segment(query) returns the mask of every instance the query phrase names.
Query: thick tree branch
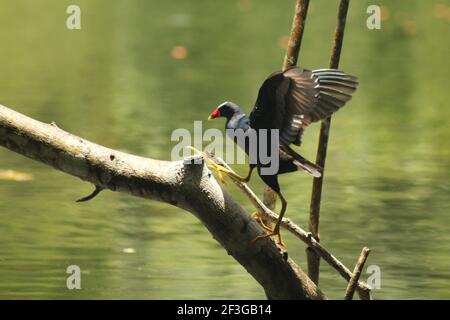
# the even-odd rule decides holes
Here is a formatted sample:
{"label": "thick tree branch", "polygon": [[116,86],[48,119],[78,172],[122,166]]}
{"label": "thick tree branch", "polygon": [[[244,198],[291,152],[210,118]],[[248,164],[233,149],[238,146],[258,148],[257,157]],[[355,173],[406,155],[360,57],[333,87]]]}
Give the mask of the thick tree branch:
{"label": "thick tree branch", "polygon": [[275,299],[326,299],[325,295],[300,269],[295,263],[280,252],[280,248],[270,239],[252,242],[254,238],[263,233],[263,229],[259,225],[216,181],[207,167],[202,164],[186,164],[182,161],[162,161],[135,156],[101,146],[66,132],[56,126],[39,122],[0,105],[0,145],[18,153],[91,183],[100,188],[127,193],[136,196],[165,202],[191,212],[203,223],[213,236],[263,287],[268,298]]}

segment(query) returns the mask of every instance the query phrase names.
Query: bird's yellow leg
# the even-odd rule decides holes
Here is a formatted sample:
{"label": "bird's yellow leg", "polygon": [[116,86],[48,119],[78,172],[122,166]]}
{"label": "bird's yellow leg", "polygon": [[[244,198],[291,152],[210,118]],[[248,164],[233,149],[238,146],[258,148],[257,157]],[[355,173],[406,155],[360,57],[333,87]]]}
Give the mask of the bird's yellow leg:
{"label": "bird's yellow leg", "polygon": [[246,183],[250,181],[251,175],[254,168],[255,167],[250,167],[249,174],[245,177],[243,177],[237,174],[218,164],[213,160],[212,159],[208,159],[209,162],[208,167],[215,170],[219,175],[220,176],[222,172],[226,174],[232,179],[239,182]]}
{"label": "bird's yellow leg", "polygon": [[278,243],[283,249],[287,249],[287,247],[283,240],[282,239],[279,227],[275,226],[275,227],[272,231],[269,227],[268,230],[269,231],[271,232],[268,234],[261,235],[252,240],[253,243],[259,240],[267,238],[274,236],[277,236],[278,238]]}
{"label": "bird's yellow leg", "polygon": [[281,237],[280,230],[281,221],[282,221],[285,211],[286,211],[287,203],[283,196],[279,192],[278,194],[282,203],[282,207],[276,224],[273,230],[272,231],[271,229],[269,234],[261,235],[257,237],[252,241],[255,242],[262,239],[274,236],[278,236],[278,242],[282,248],[287,249],[287,247]]}
{"label": "bird's yellow leg", "polygon": [[263,228],[266,230],[271,232],[273,230],[270,227],[265,224],[259,212],[257,211],[252,214],[252,215],[255,219],[261,226]]}
{"label": "bird's yellow leg", "polygon": [[246,177],[242,177],[231,171],[223,166],[216,163],[207,153],[199,151],[199,150],[191,146],[189,146],[190,149],[197,153],[201,153],[207,162],[209,168],[212,169],[217,172],[218,175],[221,182],[225,184],[225,181],[222,174],[223,173],[227,174],[229,177],[233,179],[244,183],[249,181],[251,177],[252,172],[254,168],[250,166],[250,170],[249,173]]}
{"label": "bird's yellow leg", "polygon": [[243,177],[236,174],[234,172],[228,171],[227,175],[231,178],[237,181],[244,183],[246,183],[250,181],[251,177],[254,167],[250,167],[250,169],[246,177]]}
{"label": "bird's yellow leg", "polygon": [[214,161],[209,158],[207,158],[208,162],[208,167],[211,169],[215,170],[219,177],[220,181],[224,184],[226,184],[225,180],[222,174],[222,172],[227,174],[231,173],[229,170],[222,166],[218,164]]}
{"label": "bird's yellow leg", "polygon": [[206,161],[209,168],[215,170],[217,173],[221,182],[221,183],[226,184],[226,183],[222,174],[222,172],[227,173],[228,175],[229,170],[222,166],[221,166],[211,159],[209,155],[205,152],[203,152],[192,146],[188,146],[187,148],[188,148],[195,152],[196,153],[202,154],[203,157]]}

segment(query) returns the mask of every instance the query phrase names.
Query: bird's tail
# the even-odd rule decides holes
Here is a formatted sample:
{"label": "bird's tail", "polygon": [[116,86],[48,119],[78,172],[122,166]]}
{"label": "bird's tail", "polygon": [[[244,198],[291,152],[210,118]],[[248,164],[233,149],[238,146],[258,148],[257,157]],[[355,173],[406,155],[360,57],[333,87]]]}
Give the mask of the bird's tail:
{"label": "bird's tail", "polygon": [[322,168],[299,155],[297,154],[295,158],[294,163],[298,168],[307,172],[314,177],[318,178],[322,176],[321,172]]}
{"label": "bird's tail", "polygon": [[290,148],[289,146],[283,145],[282,148],[284,148],[293,159],[293,163],[297,166],[298,170],[300,170],[305,171],[311,175],[316,178],[318,178],[322,176],[322,168],[316,164],[313,163],[300,155]]}

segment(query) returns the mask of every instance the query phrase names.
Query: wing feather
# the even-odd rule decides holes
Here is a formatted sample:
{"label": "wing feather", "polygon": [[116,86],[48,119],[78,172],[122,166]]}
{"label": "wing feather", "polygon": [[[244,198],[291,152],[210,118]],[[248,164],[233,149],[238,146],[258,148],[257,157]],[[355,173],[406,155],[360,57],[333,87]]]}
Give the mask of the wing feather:
{"label": "wing feather", "polygon": [[357,78],[335,69],[320,69],[312,71],[298,67],[294,67],[282,72],[276,72],[269,76],[260,88],[257,100],[254,108],[250,115],[250,123],[253,128],[280,129],[280,141],[286,145],[293,144],[300,145],[304,128],[311,123],[325,119],[344,106],[351,98],[358,85]]}
{"label": "wing feather", "polygon": [[[356,89],[358,84],[356,77],[348,75],[341,71],[333,69],[322,69],[311,71],[301,68],[295,67],[284,72],[284,76],[291,79],[291,85],[286,97],[286,102],[285,121],[280,129],[282,131],[280,135],[283,136],[283,131],[290,127],[289,132],[291,133],[284,143],[292,143],[296,145],[300,145],[303,132],[305,127],[311,123],[325,119],[344,106],[351,98],[353,93]],[[292,136],[293,119],[298,115],[303,116],[302,126],[297,131],[296,137]]]}

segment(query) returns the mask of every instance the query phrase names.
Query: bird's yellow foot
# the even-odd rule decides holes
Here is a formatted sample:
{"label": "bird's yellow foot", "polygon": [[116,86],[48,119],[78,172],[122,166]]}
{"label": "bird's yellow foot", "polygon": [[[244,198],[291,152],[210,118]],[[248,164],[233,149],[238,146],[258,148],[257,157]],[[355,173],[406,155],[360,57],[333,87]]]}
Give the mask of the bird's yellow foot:
{"label": "bird's yellow foot", "polygon": [[207,163],[208,167],[213,170],[217,173],[221,183],[226,184],[224,177],[222,173],[224,173],[232,179],[244,183],[248,182],[250,178],[251,170],[248,177],[242,177],[238,175],[232,171],[214,161],[208,153],[204,152],[202,152],[194,147],[190,146],[187,148],[189,148],[195,152],[198,153],[202,154],[203,157]]}
{"label": "bird's yellow foot", "polygon": [[225,180],[222,173],[228,174],[232,172],[230,171],[224,167],[218,164],[213,160],[211,158],[208,153],[204,152],[203,152],[192,146],[190,146],[186,147],[192,150],[196,153],[202,154],[203,157],[207,163],[208,167],[213,170],[217,172],[218,175],[221,182],[221,183],[226,184]]}
{"label": "bird's yellow foot", "polygon": [[213,160],[209,158],[208,159],[208,166],[209,168],[214,170],[218,174],[220,181],[224,184],[226,184],[222,173],[224,173],[230,176],[232,172],[226,168],[218,164]]}
{"label": "bird's yellow foot", "polygon": [[221,165],[217,164],[214,160],[210,159],[208,159],[208,167],[216,171],[220,178],[223,184],[224,183],[225,184],[222,173],[224,173],[230,178],[236,181],[238,181],[242,183],[245,183],[249,181],[249,177],[242,177],[238,175],[237,174]]}
{"label": "bird's yellow foot", "polygon": [[273,232],[271,229],[271,232],[269,234],[261,235],[252,240],[253,244],[254,243],[259,240],[272,237],[273,236],[277,236],[278,238],[278,244],[285,250],[287,250],[287,247],[283,240],[282,241],[281,235],[279,229],[277,230],[274,229]]}
{"label": "bird's yellow foot", "polygon": [[264,222],[259,212],[257,211],[252,214],[252,215],[255,219],[261,226],[261,227],[270,232],[272,232],[272,229],[264,223]]}

